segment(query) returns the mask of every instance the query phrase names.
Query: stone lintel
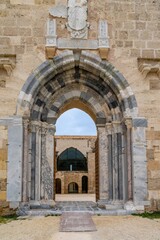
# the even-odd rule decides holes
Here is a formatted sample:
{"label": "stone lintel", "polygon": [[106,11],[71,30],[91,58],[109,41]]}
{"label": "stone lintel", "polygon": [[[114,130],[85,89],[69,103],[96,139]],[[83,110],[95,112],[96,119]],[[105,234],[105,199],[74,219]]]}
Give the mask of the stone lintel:
{"label": "stone lintel", "polygon": [[57,47],[60,49],[75,49],[94,50],[98,49],[98,40],[92,40],[76,39],[70,39],[64,38],[60,38],[56,41],[58,42]]}

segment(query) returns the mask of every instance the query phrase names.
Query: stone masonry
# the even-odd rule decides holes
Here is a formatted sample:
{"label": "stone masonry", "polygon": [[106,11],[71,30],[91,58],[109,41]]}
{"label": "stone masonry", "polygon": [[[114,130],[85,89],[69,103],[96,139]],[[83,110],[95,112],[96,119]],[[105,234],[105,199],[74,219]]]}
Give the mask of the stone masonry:
{"label": "stone masonry", "polygon": [[[135,118],[144,117],[147,121],[143,130],[140,130],[144,122],[139,127],[137,122],[132,121],[132,126],[127,122],[127,129],[125,133],[128,137],[128,141],[135,140],[133,148],[133,156],[135,160],[134,171],[141,173],[141,163],[138,162],[139,154],[147,156],[147,200],[151,201],[151,206],[155,209],[159,208],[160,192],[160,109],[159,105],[160,99],[160,24],[159,16],[160,6],[159,0],[150,1],[142,0],[92,0],[88,0],[87,38],[87,41],[81,50],[86,50],[88,55],[82,53],[81,66],[79,73],[76,69],[74,73],[75,79],[80,73],[83,84],[88,79],[85,75],[88,66],[84,59],[89,62],[91,58],[89,54],[94,54],[101,59],[101,70],[103,64],[106,60],[114,66],[112,70],[115,68],[119,70],[119,78],[121,73],[127,81],[128,86],[123,81],[123,90],[119,84],[114,92],[110,91],[110,95],[108,102],[109,107],[113,101],[119,101],[122,105],[110,111],[114,111],[114,117],[120,116],[122,122],[122,117],[120,113],[123,102],[125,106],[131,102],[132,106],[128,106],[123,112],[128,113],[129,109],[135,110],[136,114]],[[45,62],[46,58],[50,61],[55,56],[60,56],[64,54],[63,44],[74,43],[71,34],[66,25],[68,21],[64,13],[60,16],[51,15],[49,12],[53,7],[61,5],[67,7],[67,0],[1,0],[0,3],[0,112],[0,118],[6,119],[10,116],[16,116],[18,107],[18,115],[24,117],[28,112],[24,114],[23,106],[19,107],[17,100],[20,92],[28,77],[34,72],[38,81],[41,81],[38,70],[36,75],[35,70],[40,65]],[[88,113],[90,116],[95,117],[86,103],[86,98],[89,98],[92,106],[97,115],[103,117],[109,113],[109,108],[105,105],[103,97],[93,92],[85,85],[77,90],[77,79],[73,86],[76,96],[80,96],[81,104],[75,97],[75,102],[71,104],[71,99],[67,94],[71,92],[69,84],[65,89],[58,90],[51,102],[47,102],[46,112],[51,106],[53,109],[55,119],[63,112],[69,108],[77,106]],[[0,200],[6,201],[7,172],[8,150],[8,126],[6,122],[11,120],[0,121]],[[46,46],[47,30],[47,25],[48,19],[56,22],[56,29],[55,38],[59,45],[54,47]],[[102,40],[99,36],[99,21],[107,21],[108,29],[108,33],[109,45],[94,47],[95,42]],[[123,145],[123,131],[115,126],[117,118],[112,127],[112,131],[114,131],[114,139],[109,137],[107,141],[118,141],[119,133],[122,134],[120,143]],[[97,81],[96,75],[99,68],[97,63],[92,62],[93,67],[95,63],[94,78],[91,73],[87,75],[91,80],[93,85],[93,78]],[[104,139],[104,130],[111,137],[110,126],[101,127],[99,131]],[[64,74],[61,79],[68,84],[73,71],[71,67],[66,79]],[[41,101],[46,93],[44,88],[40,90],[38,97]],[[34,104],[32,109],[36,114],[37,109],[41,108],[39,101],[38,104]],[[134,99],[129,100],[127,103],[123,100],[130,98],[134,94],[137,105],[133,106]],[[60,96],[65,96],[67,100],[64,108]],[[66,63],[74,59],[64,61],[64,73],[68,67]],[[62,72],[58,68],[58,57],[55,61],[57,65],[56,71],[60,74]],[[58,102],[59,106],[58,111],[52,101]],[[105,198],[109,194],[114,194],[105,189]],[[57,79],[54,88],[56,90],[57,83],[61,80]],[[131,150],[125,146],[121,146],[125,148],[128,153]],[[102,79],[106,78],[105,73],[102,73]],[[134,132],[132,137],[130,131],[131,127]],[[118,179],[114,178],[115,184],[118,184]],[[107,171],[111,166],[105,165]],[[110,113],[107,124],[110,124]],[[107,148],[101,144],[102,150]],[[82,40],[76,40],[80,45]],[[45,82],[49,90],[49,83]],[[128,163],[131,163],[132,159],[128,159]],[[107,188],[113,184],[109,182]],[[22,102],[27,104],[28,99]],[[135,181],[137,188],[139,183]],[[30,103],[35,102],[32,98]],[[133,184],[130,184],[130,190]],[[69,46],[66,50],[70,50]],[[47,67],[49,69],[49,61]],[[118,88],[120,92],[116,92]],[[95,107],[93,102],[96,102]]]}

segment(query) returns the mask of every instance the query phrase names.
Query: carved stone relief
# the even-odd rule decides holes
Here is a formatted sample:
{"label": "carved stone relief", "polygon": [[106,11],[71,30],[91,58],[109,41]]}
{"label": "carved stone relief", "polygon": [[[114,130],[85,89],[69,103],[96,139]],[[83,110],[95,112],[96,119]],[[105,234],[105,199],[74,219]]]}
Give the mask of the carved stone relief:
{"label": "carved stone relief", "polygon": [[4,55],[0,56],[0,87],[4,88],[6,86],[6,82],[7,80],[11,75],[12,70],[15,68],[15,56],[2,56]]}
{"label": "carved stone relief", "polygon": [[68,0],[68,20],[67,27],[68,29],[71,33],[71,38],[86,39],[87,39],[88,34],[88,30],[89,24],[87,21],[87,13],[88,7],[87,5],[88,1],[86,0]]}
{"label": "carved stone relief", "polygon": [[139,70],[143,75],[144,78],[149,81],[149,86],[150,90],[159,90],[160,88],[160,60],[158,59],[138,59],[138,64]]}
{"label": "carved stone relief", "polygon": [[[103,19],[99,20],[98,29],[99,31],[98,38],[94,39],[88,39],[88,32],[90,24],[87,20],[88,16],[88,0],[67,0],[67,6],[63,5],[59,5],[52,7],[49,11],[50,17],[48,20],[47,25],[46,48],[46,58],[51,59],[55,54],[57,49],[77,49],[98,50],[100,55],[102,59],[107,59],[109,50],[109,46],[108,25],[107,20]],[[70,33],[70,38],[58,38],[56,33],[57,29],[56,18],[65,18],[66,22],[63,26],[65,26]]]}

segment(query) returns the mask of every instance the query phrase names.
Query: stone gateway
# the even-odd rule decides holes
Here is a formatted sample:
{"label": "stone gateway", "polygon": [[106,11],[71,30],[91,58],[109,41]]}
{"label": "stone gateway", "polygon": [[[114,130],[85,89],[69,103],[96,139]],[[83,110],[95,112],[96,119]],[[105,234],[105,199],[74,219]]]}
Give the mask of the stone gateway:
{"label": "stone gateway", "polygon": [[[160,69],[158,27],[158,1],[151,3],[141,1],[147,11],[139,7],[139,1],[96,1],[69,1],[64,0],[36,1],[9,0],[0,4],[2,11],[0,19],[3,23],[0,29],[0,73],[0,96],[1,100],[0,105],[0,200],[8,202],[10,207],[14,208],[44,202],[49,205],[54,202],[57,187],[56,182],[59,177],[56,172],[56,139],[55,135],[56,127],[56,122],[60,115],[71,108],[78,108],[86,112],[94,120],[97,130],[97,138],[90,140],[95,145],[84,152],[76,151],[73,145],[70,150],[81,157],[82,165],[91,158],[95,160],[94,175],[94,184],[90,183],[91,176],[89,168],[79,168],[88,174],[80,176],[88,179],[88,187],[95,190],[97,204],[113,207],[120,205],[129,210],[144,210],[147,206],[151,209],[158,209],[160,198],[160,152],[159,147],[160,141],[159,96],[159,73]],[[76,182],[68,181],[68,191],[82,192]],[[72,163],[69,167],[72,172],[73,169]],[[87,158],[86,152],[91,155]]]}

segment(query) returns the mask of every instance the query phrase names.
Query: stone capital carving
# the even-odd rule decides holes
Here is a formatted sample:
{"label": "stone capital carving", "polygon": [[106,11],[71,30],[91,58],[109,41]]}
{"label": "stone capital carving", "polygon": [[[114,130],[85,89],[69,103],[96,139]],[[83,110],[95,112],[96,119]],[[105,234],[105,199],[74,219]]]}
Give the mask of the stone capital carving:
{"label": "stone capital carving", "polygon": [[25,132],[26,131],[28,131],[29,127],[29,119],[23,119],[23,124]]}
{"label": "stone capital carving", "polygon": [[123,131],[122,130],[121,122],[117,121],[113,121],[112,124],[114,133],[118,133]]}
{"label": "stone capital carving", "polygon": [[112,133],[112,127],[113,129],[112,124],[113,123],[106,123],[106,129],[107,135],[111,135]]}
{"label": "stone capital carving", "polygon": [[83,39],[87,39],[88,35],[88,31],[89,23],[88,24],[87,19],[88,1],[86,0],[68,0],[68,21],[66,25],[69,32],[70,30],[71,34],[71,38]]}
{"label": "stone capital carving", "polygon": [[146,78],[149,73],[155,73],[159,76],[157,77],[160,77],[160,60],[158,59],[140,59],[139,57],[138,62],[139,71],[143,74],[144,78]]}
{"label": "stone capital carving", "polygon": [[3,88],[6,86],[6,82],[9,77],[10,77],[12,72],[15,67],[15,55],[0,55],[0,87],[4,87]]}
{"label": "stone capital carving", "polygon": [[8,76],[10,76],[12,71],[15,67],[15,62],[8,56],[3,56],[1,57],[0,55],[0,67],[5,69],[6,72]]}
{"label": "stone capital carving", "polygon": [[55,125],[49,124],[49,128],[48,126],[49,131],[48,131],[50,135],[53,135],[54,136],[56,129]]}
{"label": "stone capital carving", "polygon": [[30,126],[31,133],[32,132],[39,132],[41,128],[41,122],[37,121],[31,121]]}
{"label": "stone capital carving", "polygon": [[132,120],[131,118],[128,118],[124,120],[125,126],[126,124],[127,129],[131,129],[133,125]]}

